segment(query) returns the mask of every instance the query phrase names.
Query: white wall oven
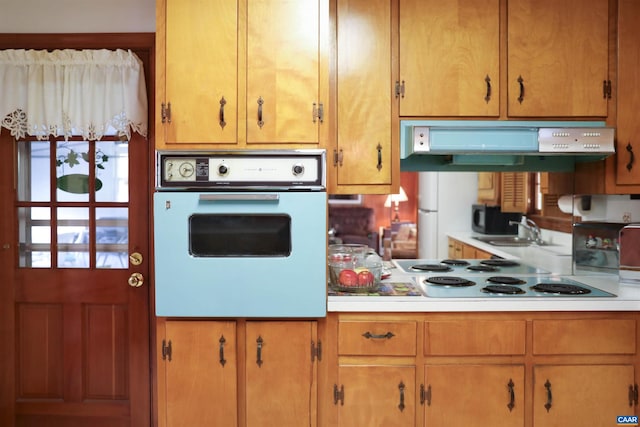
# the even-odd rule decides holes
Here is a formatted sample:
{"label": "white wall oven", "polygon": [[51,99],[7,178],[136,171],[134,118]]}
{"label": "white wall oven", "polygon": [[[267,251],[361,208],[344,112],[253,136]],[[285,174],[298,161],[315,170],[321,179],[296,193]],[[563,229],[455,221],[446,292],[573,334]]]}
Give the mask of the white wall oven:
{"label": "white wall oven", "polygon": [[156,312],[157,316],[228,317],[322,317],[326,315],[326,212],[327,200],[324,150],[289,150],[251,151],[240,150],[208,152],[157,152],[157,190],[154,196],[154,225]]}

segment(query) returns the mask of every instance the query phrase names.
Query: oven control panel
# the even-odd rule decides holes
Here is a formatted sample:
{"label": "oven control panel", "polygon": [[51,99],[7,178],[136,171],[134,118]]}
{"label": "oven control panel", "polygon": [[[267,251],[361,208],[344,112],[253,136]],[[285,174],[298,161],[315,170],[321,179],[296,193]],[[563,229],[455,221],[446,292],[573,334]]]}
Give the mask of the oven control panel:
{"label": "oven control panel", "polygon": [[157,165],[157,186],[158,190],[199,189],[224,190],[276,188],[311,190],[324,190],[326,186],[325,167],[326,150],[243,151],[205,152],[178,152],[172,151],[158,152]]}

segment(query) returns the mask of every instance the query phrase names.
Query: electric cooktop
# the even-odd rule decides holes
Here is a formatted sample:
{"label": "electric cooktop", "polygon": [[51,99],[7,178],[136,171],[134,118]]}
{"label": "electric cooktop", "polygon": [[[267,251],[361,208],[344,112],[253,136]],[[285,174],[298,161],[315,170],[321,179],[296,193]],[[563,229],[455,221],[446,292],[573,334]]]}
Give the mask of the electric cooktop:
{"label": "electric cooktop", "polygon": [[433,275],[437,274],[454,275],[473,275],[477,274],[486,275],[488,274],[497,275],[549,274],[552,272],[546,270],[523,264],[516,260],[500,259],[447,259],[443,260],[423,259],[399,259],[393,261],[400,270],[406,273],[415,274],[424,274]]}
{"label": "electric cooktop", "polygon": [[443,298],[473,298],[492,297],[496,298],[549,297],[615,297],[616,295],[573,280],[556,276],[539,275],[535,276],[521,276],[489,275],[485,277],[476,275],[469,276],[437,275],[429,276],[415,276],[416,281],[428,297]]}

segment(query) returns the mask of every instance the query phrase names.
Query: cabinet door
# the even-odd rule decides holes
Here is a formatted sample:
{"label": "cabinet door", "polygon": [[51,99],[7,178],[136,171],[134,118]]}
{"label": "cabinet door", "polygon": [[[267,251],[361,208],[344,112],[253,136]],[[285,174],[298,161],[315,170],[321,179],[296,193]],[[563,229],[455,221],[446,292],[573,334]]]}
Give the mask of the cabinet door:
{"label": "cabinet door", "polygon": [[[425,379],[426,399],[424,407],[425,415],[425,425],[430,426],[465,427],[487,427],[524,426],[524,392],[525,386],[523,365],[426,365],[425,370]],[[580,425],[568,423],[564,425]]]}
{"label": "cabinet door", "polygon": [[415,366],[389,366],[371,365],[367,366],[347,365],[340,365],[339,370],[339,379],[343,392],[342,401],[337,403],[338,407],[338,425],[343,427],[364,426],[371,426],[400,427],[415,426],[416,419]]}
{"label": "cabinet door", "polygon": [[[238,13],[236,1],[223,0],[163,0],[158,2],[157,91],[157,147],[164,148],[168,144],[237,143],[237,75],[238,43],[237,31]],[[171,106],[171,118],[162,119],[162,104]]]}
{"label": "cabinet door", "polygon": [[529,192],[529,182],[530,174],[526,172],[500,172],[500,203],[502,212],[507,212],[526,213],[528,209]]}
{"label": "cabinet door", "polygon": [[337,7],[337,139],[339,161],[335,166],[337,175],[335,181],[338,187],[349,185],[390,185],[392,173],[391,154],[391,97],[392,92],[391,69],[391,9],[390,2],[386,0],[338,0]]}
{"label": "cabinet door", "polygon": [[608,80],[608,0],[508,0],[508,115],[512,117],[538,116],[543,117],[607,117],[607,101],[603,91],[603,82]]}
{"label": "cabinet door", "polygon": [[495,205],[500,204],[500,172],[478,172],[478,203],[485,203],[489,205]]}
{"label": "cabinet door", "polygon": [[558,426],[600,426],[613,425],[617,417],[621,415],[633,415],[635,411],[629,400],[630,388],[634,383],[634,369],[632,365],[588,365],[554,366],[534,366],[534,423],[535,427]]}
{"label": "cabinet door", "polygon": [[463,247],[465,244],[457,240],[452,238],[448,238],[448,257],[452,259],[461,259],[464,257],[463,252]]}
{"label": "cabinet door", "polygon": [[319,107],[320,59],[320,21],[321,7],[325,2],[321,0],[297,1],[247,0],[247,91],[246,95],[247,135],[247,143],[280,143],[317,144],[319,139],[319,120],[313,116],[314,106]]}
{"label": "cabinet door", "polygon": [[498,116],[500,95],[499,54],[499,35],[500,19],[499,0],[459,0],[451,1],[429,0],[400,0],[400,79],[404,86],[404,94],[400,101],[400,116]]}
{"label": "cabinet door", "polygon": [[317,364],[311,354],[312,342],[317,343],[316,321],[251,321],[246,323],[246,359],[245,363],[246,423],[247,427],[298,426],[316,426],[317,398]]}
{"label": "cabinet door", "polygon": [[234,321],[167,321],[166,326],[166,340],[171,343],[171,354],[165,361],[164,371],[166,376],[166,427],[187,427],[213,425],[212,420],[218,425],[233,426],[237,425],[237,385],[236,328]]}
{"label": "cabinet door", "polygon": [[[640,62],[640,27],[638,23],[640,19],[640,2],[633,0],[620,0],[618,4],[618,87],[617,94],[618,98],[617,115],[617,137],[615,179],[614,185],[620,186],[615,192],[640,192],[640,122],[638,118],[638,107],[640,103],[640,74],[638,70]],[[634,190],[628,186],[636,186]]]}

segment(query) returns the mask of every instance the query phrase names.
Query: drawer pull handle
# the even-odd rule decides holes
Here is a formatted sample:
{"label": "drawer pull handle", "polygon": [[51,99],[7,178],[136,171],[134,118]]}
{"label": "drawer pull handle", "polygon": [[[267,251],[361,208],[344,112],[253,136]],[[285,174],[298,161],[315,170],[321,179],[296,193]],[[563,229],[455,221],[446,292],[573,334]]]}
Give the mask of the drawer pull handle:
{"label": "drawer pull handle", "polygon": [[395,336],[392,332],[388,332],[385,334],[373,334],[368,331],[361,335],[368,339],[390,339]]}
{"label": "drawer pull handle", "polygon": [[545,405],[545,409],[549,412],[552,406],[552,395],[551,384],[548,379],[544,385],[547,391],[547,401]]}
{"label": "drawer pull handle", "polygon": [[487,89],[486,91],[486,95],[484,99],[487,104],[488,104],[491,98],[492,93],[491,80],[489,76],[487,75],[486,74],[485,80]]}
{"label": "drawer pull handle", "polygon": [[263,107],[264,101],[262,97],[260,96],[257,101],[258,107],[258,118],[257,123],[260,129],[261,128],[262,128],[264,124],[263,115]]}
{"label": "drawer pull handle", "polygon": [[402,380],[398,386],[399,390],[400,400],[398,407],[399,408],[401,412],[405,409],[404,399],[405,399],[404,393],[405,387],[404,382],[403,384]]}
{"label": "drawer pull handle", "polygon": [[224,96],[219,100],[220,105],[219,114],[219,125],[223,130],[226,125],[226,123],[224,115],[224,108],[226,104],[226,100],[225,100]]}
{"label": "drawer pull handle", "polygon": [[519,84],[520,89],[519,93],[519,97],[517,99],[521,105],[524,99],[525,93],[524,81],[522,77],[520,75],[517,80]]}
{"label": "drawer pull handle", "polygon": [[223,335],[219,340],[219,362],[223,367],[226,363],[226,360],[224,356],[224,348],[226,341]]}
{"label": "drawer pull handle", "polygon": [[377,152],[377,165],[376,167],[379,172],[382,168],[382,147],[379,143],[376,148]]}
{"label": "drawer pull handle", "polygon": [[510,400],[507,406],[510,412],[512,411],[515,406],[515,396],[514,387],[515,385],[511,378],[508,383],[507,386],[509,391],[510,399]]}
{"label": "drawer pull handle", "polygon": [[629,154],[629,161],[626,166],[627,170],[630,172],[632,169],[635,162],[635,160],[633,151],[633,147],[629,142],[627,146],[626,145],[626,150]]}
{"label": "drawer pull handle", "polygon": [[263,363],[262,356],[262,352],[263,340],[261,336],[259,336],[256,341],[257,345],[257,357],[256,362],[259,368]]}

